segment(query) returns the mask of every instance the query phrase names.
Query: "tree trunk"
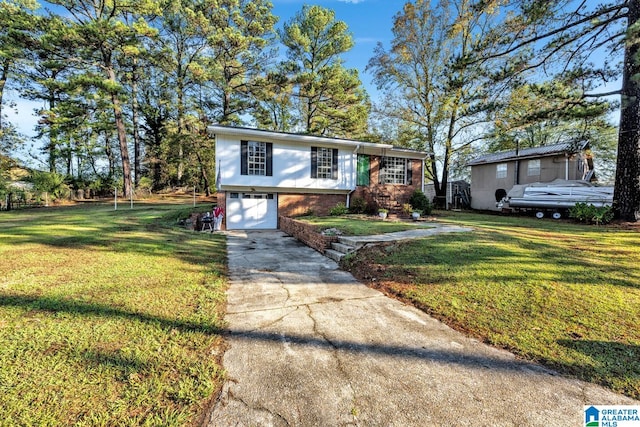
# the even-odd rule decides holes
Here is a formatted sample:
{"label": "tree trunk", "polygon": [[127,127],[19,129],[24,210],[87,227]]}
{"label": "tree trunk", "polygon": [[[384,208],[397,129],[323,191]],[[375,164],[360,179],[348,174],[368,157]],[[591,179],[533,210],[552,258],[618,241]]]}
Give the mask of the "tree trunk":
{"label": "tree trunk", "polygon": [[198,160],[200,168],[201,176],[204,185],[205,191],[206,196],[209,197],[211,194],[209,181],[205,166],[199,153],[199,150],[196,150],[196,156]]}
{"label": "tree trunk", "polygon": [[[53,123],[49,122],[49,143],[47,148],[49,157],[48,161],[49,167],[49,171],[52,173],[56,171],[56,139],[52,131],[52,124]],[[51,90],[50,89],[48,102],[49,104],[49,110],[52,112],[56,105],[55,91]]]}
{"label": "tree trunk", "polygon": [[177,111],[178,133],[178,154],[177,177],[178,186],[183,184],[184,168],[185,170],[184,161],[184,146],[182,141],[184,133],[184,117],[185,113],[184,100],[184,95],[185,87],[182,75],[182,68],[180,67],[178,71],[179,76],[177,83]]}
{"label": "tree trunk", "polygon": [[139,133],[139,117],[138,112],[139,108],[138,103],[138,91],[137,82],[138,78],[137,69],[137,59],[133,58],[132,79],[132,114],[133,128],[134,150],[134,178],[135,186],[138,186],[141,176],[141,147]]}
{"label": "tree trunk", "polygon": [[3,128],[3,109],[2,111],[3,100],[4,88],[8,77],[10,65],[10,61],[5,61],[2,65],[2,69],[0,73],[0,132]]}
{"label": "tree trunk", "polygon": [[[118,139],[121,156],[123,184],[123,197],[130,197],[132,193],[131,168],[127,142],[125,125],[119,98],[116,91],[112,90],[110,94],[114,114],[114,118]],[[103,58],[105,71],[109,80],[115,87],[118,83],[111,59],[111,52],[103,52]]]}
{"label": "tree trunk", "polygon": [[614,197],[614,206],[617,216],[622,220],[634,222],[640,218],[640,130],[638,125],[640,121],[640,83],[637,78],[640,74],[640,61],[636,59],[639,52],[638,29],[634,28],[640,19],[640,3],[636,1],[630,1],[628,9],[627,43],[626,41],[621,99],[621,111],[618,142],[618,150]]}

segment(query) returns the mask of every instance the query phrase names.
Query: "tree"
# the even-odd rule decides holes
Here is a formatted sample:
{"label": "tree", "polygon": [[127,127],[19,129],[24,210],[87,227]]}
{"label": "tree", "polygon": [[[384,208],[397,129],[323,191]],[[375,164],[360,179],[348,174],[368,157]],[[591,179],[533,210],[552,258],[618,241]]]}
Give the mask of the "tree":
{"label": "tree", "polygon": [[301,11],[286,24],[280,32],[281,41],[287,48],[288,62],[283,66],[291,75],[290,79],[294,87],[294,97],[298,100],[301,128],[304,132],[323,135],[349,137],[357,137],[366,133],[366,126],[369,109],[369,103],[356,69],[344,69],[341,55],[351,49],[354,45],[353,38],[344,22],[335,20],[335,13],[331,10],[316,6],[305,5]]}
{"label": "tree", "polygon": [[481,126],[487,119],[487,113],[493,109],[493,94],[498,93],[488,72],[483,68],[466,61],[467,55],[479,47],[488,33],[489,26],[497,17],[494,10],[490,7],[475,9],[469,0],[442,0],[434,4],[429,0],[417,0],[405,4],[403,10],[394,17],[393,38],[389,51],[379,43],[366,69],[373,71],[375,84],[384,92],[384,101],[378,108],[378,114],[390,116],[399,121],[398,134],[399,142],[427,152],[429,157],[426,163],[426,175],[433,181],[437,197],[443,198],[446,194],[451,164],[457,153],[466,152],[473,143],[483,138]]}
{"label": "tree", "polygon": [[24,59],[26,50],[31,41],[31,31],[34,27],[37,19],[33,13],[37,7],[37,3],[33,0],[7,0],[0,2],[0,131],[2,133],[4,116],[3,109],[4,93],[7,82],[15,73],[19,73],[17,66],[18,62]]}
{"label": "tree", "polygon": [[[106,93],[110,101],[120,150],[124,195],[129,196],[133,190],[126,127],[121,98],[122,86],[118,75],[120,59],[129,54],[137,54],[141,37],[152,35],[153,31],[142,17],[146,14],[158,13],[157,4],[150,1],[140,3],[135,6],[104,0],[91,1],[87,0],[51,0],[51,3],[64,7],[69,12],[69,28],[66,37],[73,40],[77,49],[75,56],[66,58],[67,61],[82,64],[85,78],[88,85],[97,87]],[[127,14],[133,14],[138,17],[133,25],[128,25],[123,21]]]}
{"label": "tree", "polygon": [[217,32],[208,42],[213,51],[208,60],[208,72],[206,85],[211,95],[203,104],[215,122],[226,125],[242,124],[242,116],[254,108],[259,89],[261,75],[269,63],[274,60],[276,51],[272,48],[275,40],[274,26],[278,19],[271,12],[272,4],[266,0],[224,0],[223,5],[224,15]]}
{"label": "tree", "polygon": [[609,121],[608,116],[618,104],[605,100],[584,98],[584,83],[581,79],[575,80],[570,77],[539,83],[518,85],[512,89],[508,95],[503,107],[495,112],[490,133],[487,135],[488,151],[492,152],[550,145],[560,143],[568,143],[577,148],[583,141],[588,141],[598,160],[598,177],[608,181],[612,176],[611,172],[615,170],[615,148],[614,127]]}
{"label": "tree", "polygon": [[[622,0],[600,3],[572,0],[556,1],[528,1],[522,2],[490,1],[508,7],[512,14],[502,27],[495,29],[492,49],[477,52],[470,61],[480,63],[517,55],[529,58],[526,66],[512,71],[519,73],[535,70],[550,75],[571,71],[580,73],[593,81],[581,96],[585,98],[598,98],[619,94],[621,98],[618,137],[618,150],[614,198],[614,208],[620,219],[636,222],[640,216],[640,115],[640,61],[638,57],[640,42],[640,3],[635,0]],[[622,77],[620,90],[597,93],[591,90],[618,77]],[[484,6],[489,0],[477,0],[477,6]]]}

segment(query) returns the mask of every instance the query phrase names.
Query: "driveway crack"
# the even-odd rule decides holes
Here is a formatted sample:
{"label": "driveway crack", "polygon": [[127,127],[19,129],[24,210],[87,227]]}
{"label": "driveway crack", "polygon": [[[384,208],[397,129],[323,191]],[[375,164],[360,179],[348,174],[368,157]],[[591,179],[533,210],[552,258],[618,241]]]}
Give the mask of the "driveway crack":
{"label": "driveway crack", "polygon": [[280,414],[269,409],[263,406],[255,406],[251,405],[243,399],[237,396],[236,397],[230,389],[228,392],[228,399],[235,401],[241,404],[246,407],[249,411],[256,412],[263,412],[268,414],[284,423],[284,425],[289,426],[291,425],[285,417]]}
{"label": "driveway crack", "polygon": [[326,334],[320,331],[318,327],[318,323],[311,308],[311,304],[307,304],[306,306],[308,317],[313,321],[313,332],[315,336],[319,336],[329,344],[333,350],[332,351],[333,358],[335,359],[339,373],[343,377],[350,392],[350,399],[352,407],[351,410],[351,414],[356,422],[357,420],[356,415],[356,406],[357,398],[355,390],[350,377],[339,355],[340,348],[332,341],[328,338]]}

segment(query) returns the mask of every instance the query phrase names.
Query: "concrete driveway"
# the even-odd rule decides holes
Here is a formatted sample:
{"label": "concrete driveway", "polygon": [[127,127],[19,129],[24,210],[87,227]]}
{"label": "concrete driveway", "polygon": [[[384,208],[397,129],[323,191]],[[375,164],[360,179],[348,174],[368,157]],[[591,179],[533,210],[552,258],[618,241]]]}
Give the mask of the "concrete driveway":
{"label": "concrete driveway", "polygon": [[263,232],[231,232],[228,236],[228,256],[231,284],[228,293],[228,348],[223,361],[228,379],[208,420],[208,426],[560,426],[584,426],[584,405],[640,404],[635,401],[591,384],[561,377],[537,365],[516,360],[512,354],[484,345],[453,330],[418,310],[390,298],[357,282],[350,274],[340,270],[334,262],[278,231]]}

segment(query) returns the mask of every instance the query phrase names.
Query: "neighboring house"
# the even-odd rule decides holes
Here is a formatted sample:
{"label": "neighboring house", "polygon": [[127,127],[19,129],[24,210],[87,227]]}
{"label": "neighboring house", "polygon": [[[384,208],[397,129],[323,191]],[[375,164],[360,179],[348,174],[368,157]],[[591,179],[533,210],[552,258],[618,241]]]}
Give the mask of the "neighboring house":
{"label": "neighboring house", "polygon": [[471,208],[481,210],[498,210],[496,204],[515,184],[526,184],[536,182],[550,182],[556,179],[591,181],[595,179],[592,156],[587,142],[583,142],[577,146],[567,143],[488,154],[477,158],[468,163],[471,168]]}
{"label": "neighboring house", "polygon": [[317,215],[327,214],[330,209],[340,203],[348,205],[356,196],[377,204],[381,207],[396,208],[407,202],[414,190],[423,190],[424,160],[426,153],[413,150],[398,148],[389,145],[343,139],[285,133],[216,125],[209,127],[209,133],[215,135],[217,170],[216,186],[218,191],[218,205],[225,209],[224,228],[229,229],[277,229],[279,216],[296,216],[311,212]]}

